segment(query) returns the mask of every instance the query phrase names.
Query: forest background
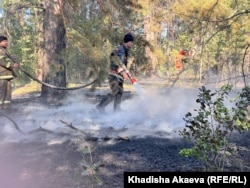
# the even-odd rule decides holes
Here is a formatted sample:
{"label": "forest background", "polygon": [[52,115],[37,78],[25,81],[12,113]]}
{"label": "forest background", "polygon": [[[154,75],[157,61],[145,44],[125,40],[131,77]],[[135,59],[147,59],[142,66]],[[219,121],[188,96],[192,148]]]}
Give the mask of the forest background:
{"label": "forest background", "polygon": [[[0,0],[0,34],[8,37],[10,41],[9,50],[22,65],[22,68],[44,82],[60,87],[67,87],[73,83],[78,84],[87,83],[97,77],[97,82],[94,82],[93,87],[99,86],[106,77],[108,69],[110,52],[122,42],[124,34],[129,32],[134,35],[135,40],[129,61],[129,68],[133,76],[140,78],[165,77],[167,86],[173,86],[180,81],[186,85],[219,84],[230,83],[236,87],[241,86],[249,80],[250,70],[248,49],[250,40],[249,33],[249,21],[250,1],[246,0],[187,0],[92,0]],[[61,97],[66,93],[62,90],[57,90],[38,84],[36,88],[43,97]],[[15,80],[17,86],[30,83],[32,79],[19,70],[19,79]],[[176,65],[180,59],[181,66]]]}
{"label": "forest background", "polygon": [[[118,45],[122,43],[124,34],[129,32],[133,34],[135,41],[130,55],[128,67],[132,75],[141,83],[150,77],[155,85],[159,79],[164,80],[164,87],[172,87],[176,86],[197,88],[202,85],[219,87],[229,83],[235,88],[244,88],[249,82],[250,77],[249,50],[250,42],[249,27],[250,0],[244,0],[112,0],[0,0],[0,34],[9,37],[9,52],[22,65],[18,72],[19,77],[13,81],[16,88],[26,85],[26,90],[33,89],[41,93],[41,97],[60,99],[67,94],[65,88],[79,87],[91,83],[92,89],[101,86],[107,77],[110,52]],[[245,113],[249,103],[249,89],[241,91],[243,98],[233,110],[234,115],[229,114],[227,109],[223,104],[223,100],[228,91],[227,86],[219,92],[220,96],[216,101],[211,101],[214,94],[202,87],[198,102],[201,106],[198,116],[192,119],[189,112],[185,117],[186,123],[197,129],[190,135],[196,138],[205,138],[195,146],[194,150],[182,150],[183,156],[190,156],[194,154],[204,160],[207,168],[218,158],[206,156],[219,156],[221,146],[231,149],[225,137],[238,127],[249,130],[249,117]],[[105,161],[107,167],[102,172],[102,177],[110,188],[110,182],[114,182],[114,188],[122,182],[120,171],[143,169],[150,171],[156,169],[166,171],[181,170],[188,162],[179,157],[179,148],[176,143],[164,147],[166,143],[163,139],[164,153],[157,141],[148,138],[140,140],[133,140],[140,144],[133,144],[122,142],[123,147],[118,144],[113,147],[100,147],[98,158],[107,157],[103,154],[118,151],[114,158],[108,156]],[[27,166],[23,159],[30,161],[30,152],[45,173],[44,178],[49,188],[56,179],[60,187],[67,179],[62,176],[50,176],[57,173],[46,166],[57,167],[54,163],[70,160],[71,170],[65,171],[68,178],[75,173],[75,165],[78,166],[79,154],[72,152],[74,148],[65,143],[58,152],[50,152],[56,154],[51,163],[42,164],[41,159],[48,159],[48,147],[34,145],[33,152],[27,151],[33,144],[28,145],[9,147],[3,151],[18,152],[14,156],[25,155],[20,164]],[[171,97],[160,102],[169,118],[176,110],[183,109],[184,105],[174,94],[175,100]],[[44,121],[39,122],[38,113],[41,118],[41,111],[31,109],[31,125],[33,130],[35,121],[43,127]],[[241,156],[246,163],[231,163],[240,166],[240,171],[249,170],[249,150]],[[58,120],[53,115],[58,114],[66,118],[64,109],[56,109],[55,113],[48,112],[51,116],[42,116],[48,119]],[[174,104],[169,111],[164,103],[177,101],[180,107]],[[139,150],[137,155],[144,156],[143,160],[135,160],[134,153]],[[3,159],[9,159],[9,152],[1,152]],[[41,171],[30,172],[37,186],[36,174]],[[82,120],[83,108],[75,108]],[[40,83],[36,80],[61,88],[56,89]],[[17,113],[23,113],[23,106],[27,105],[21,104]],[[248,137],[244,137],[244,145],[249,146]],[[25,120],[22,125],[27,125],[28,118],[20,114]],[[224,162],[219,168],[215,162],[217,169],[224,171]],[[102,124],[106,125],[110,122],[101,118]],[[34,76],[36,81],[26,74],[23,70]],[[67,146],[69,157],[65,156],[65,147]],[[84,129],[91,126],[83,122]],[[73,183],[69,180],[64,188]],[[13,164],[1,160],[3,164]],[[197,166],[191,159],[190,164]],[[186,98],[190,99],[185,89]],[[132,155],[121,155],[119,154],[129,153]],[[106,129],[111,135],[111,129]],[[43,181],[40,187],[45,187]],[[75,111],[68,116],[75,115]],[[165,153],[170,154],[167,159]],[[207,111],[204,105],[209,107]],[[108,172],[114,172],[112,176]],[[72,163],[75,155],[76,160]],[[216,136],[211,137],[214,132]],[[57,156],[66,157],[62,159]]]}

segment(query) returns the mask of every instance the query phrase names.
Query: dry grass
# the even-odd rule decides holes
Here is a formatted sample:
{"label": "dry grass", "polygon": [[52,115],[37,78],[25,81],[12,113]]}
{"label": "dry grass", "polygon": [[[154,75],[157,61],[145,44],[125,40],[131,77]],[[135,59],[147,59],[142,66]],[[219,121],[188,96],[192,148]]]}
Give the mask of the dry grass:
{"label": "dry grass", "polygon": [[17,88],[13,89],[13,95],[23,95],[32,93],[36,93],[41,91],[41,87],[38,83],[34,82],[30,82],[30,83],[24,85]]}
{"label": "dry grass", "polygon": [[[24,85],[17,87],[13,89],[13,93],[11,93],[15,96],[17,95],[21,96],[19,95],[24,95],[33,93],[37,93],[41,92],[41,84],[38,83],[34,81],[29,83],[28,83]],[[71,83],[67,86],[70,87],[76,87],[80,85],[81,84],[77,84]],[[92,87],[90,86],[86,87],[88,88]]]}

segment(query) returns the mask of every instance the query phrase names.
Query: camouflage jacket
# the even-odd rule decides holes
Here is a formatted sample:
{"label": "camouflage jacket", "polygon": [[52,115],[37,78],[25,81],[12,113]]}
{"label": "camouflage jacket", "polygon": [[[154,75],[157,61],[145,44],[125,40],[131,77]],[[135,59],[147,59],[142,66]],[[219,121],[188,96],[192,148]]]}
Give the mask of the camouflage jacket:
{"label": "camouflage jacket", "polygon": [[125,66],[126,69],[127,67],[128,50],[124,45],[120,45],[111,53],[110,58],[110,70],[109,77],[116,76],[119,80],[119,81],[123,82],[124,81],[123,77],[121,73],[119,75],[117,71],[119,67],[122,68]]}
{"label": "camouflage jacket", "polygon": [[13,79],[14,77],[13,71],[11,64],[12,66],[12,62],[11,59],[6,55],[5,48],[4,50],[1,46],[0,49],[0,79]]}

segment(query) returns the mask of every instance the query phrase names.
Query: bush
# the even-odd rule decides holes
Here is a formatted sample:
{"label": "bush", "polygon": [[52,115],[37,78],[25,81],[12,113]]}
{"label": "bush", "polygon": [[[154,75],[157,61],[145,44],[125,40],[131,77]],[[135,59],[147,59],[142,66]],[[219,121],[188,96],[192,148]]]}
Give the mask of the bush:
{"label": "bush", "polygon": [[235,154],[236,148],[230,143],[230,139],[234,131],[238,131],[239,133],[243,133],[249,130],[250,126],[249,105],[250,107],[250,88],[248,87],[242,89],[234,99],[229,101],[234,103],[231,108],[226,105],[227,101],[226,100],[232,90],[232,85],[225,85],[217,91],[213,92],[203,86],[199,90],[198,98],[196,101],[199,105],[199,109],[194,111],[198,112],[194,116],[190,111],[186,114],[184,119],[185,123],[185,128],[180,131],[180,135],[189,142],[193,143],[193,148],[184,148],[180,151],[180,155],[187,157],[194,157],[203,162],[206,171],[223,171],[227,160],[228,156]]}

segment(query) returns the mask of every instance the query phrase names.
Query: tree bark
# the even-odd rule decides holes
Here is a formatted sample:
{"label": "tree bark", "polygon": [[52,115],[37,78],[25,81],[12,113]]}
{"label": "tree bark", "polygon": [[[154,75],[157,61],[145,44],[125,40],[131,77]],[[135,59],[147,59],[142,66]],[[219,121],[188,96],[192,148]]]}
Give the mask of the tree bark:
{"label": "tree bark", "polygon": [[148,1],[148,7],[147,7],[150,11],[144,19],[144,33],[147,44],[145,47],[145,54],[147,67],[146,72],[147,76],[151,77],[152,76],[155,74],[156,74],[156,69],[158,62],[158,60],[154,53],[153,49],[157,48],[156,47],[155,45],[156,43],[157,37],[155,32],[152,31],[152,26],[155,25],[154,16],[153,17],[154,13],[155,9],[154,10],[155,3],[150,1],[149,3]]}
{"label": "tree bark", "polygon": [[[63,7],[62,0],[44,0],[44,9],[45,7],[44,16],[43,27],[44,35],[43,60],[43,73],[42,78],[44,82],[57,86],[62,87],[66,87],[66,71],[62,57],[61,59],[62,52],[66,45],[65,37],[66,33],[65,27],[63,19],[62,10]],[[65,91],[53,89],[43,85],[42,87],[41,96],[47,98],[61,98],[65,96]]]}
{"label": "tree bark", "polygon": [[144,21],[144,29],[145,37],[146,41],[148,41],[147,45],[145,47],[145,55],[147,63],[147,75],[151,77],[152,75],[156,74],[156,67],[158,63],[158,61],[154,53],[151,48],[156,46],[154,46],[156,38],[156,37],[154,33],[152,32],[150,28],[151,24],[150,18],[149,18]]}

